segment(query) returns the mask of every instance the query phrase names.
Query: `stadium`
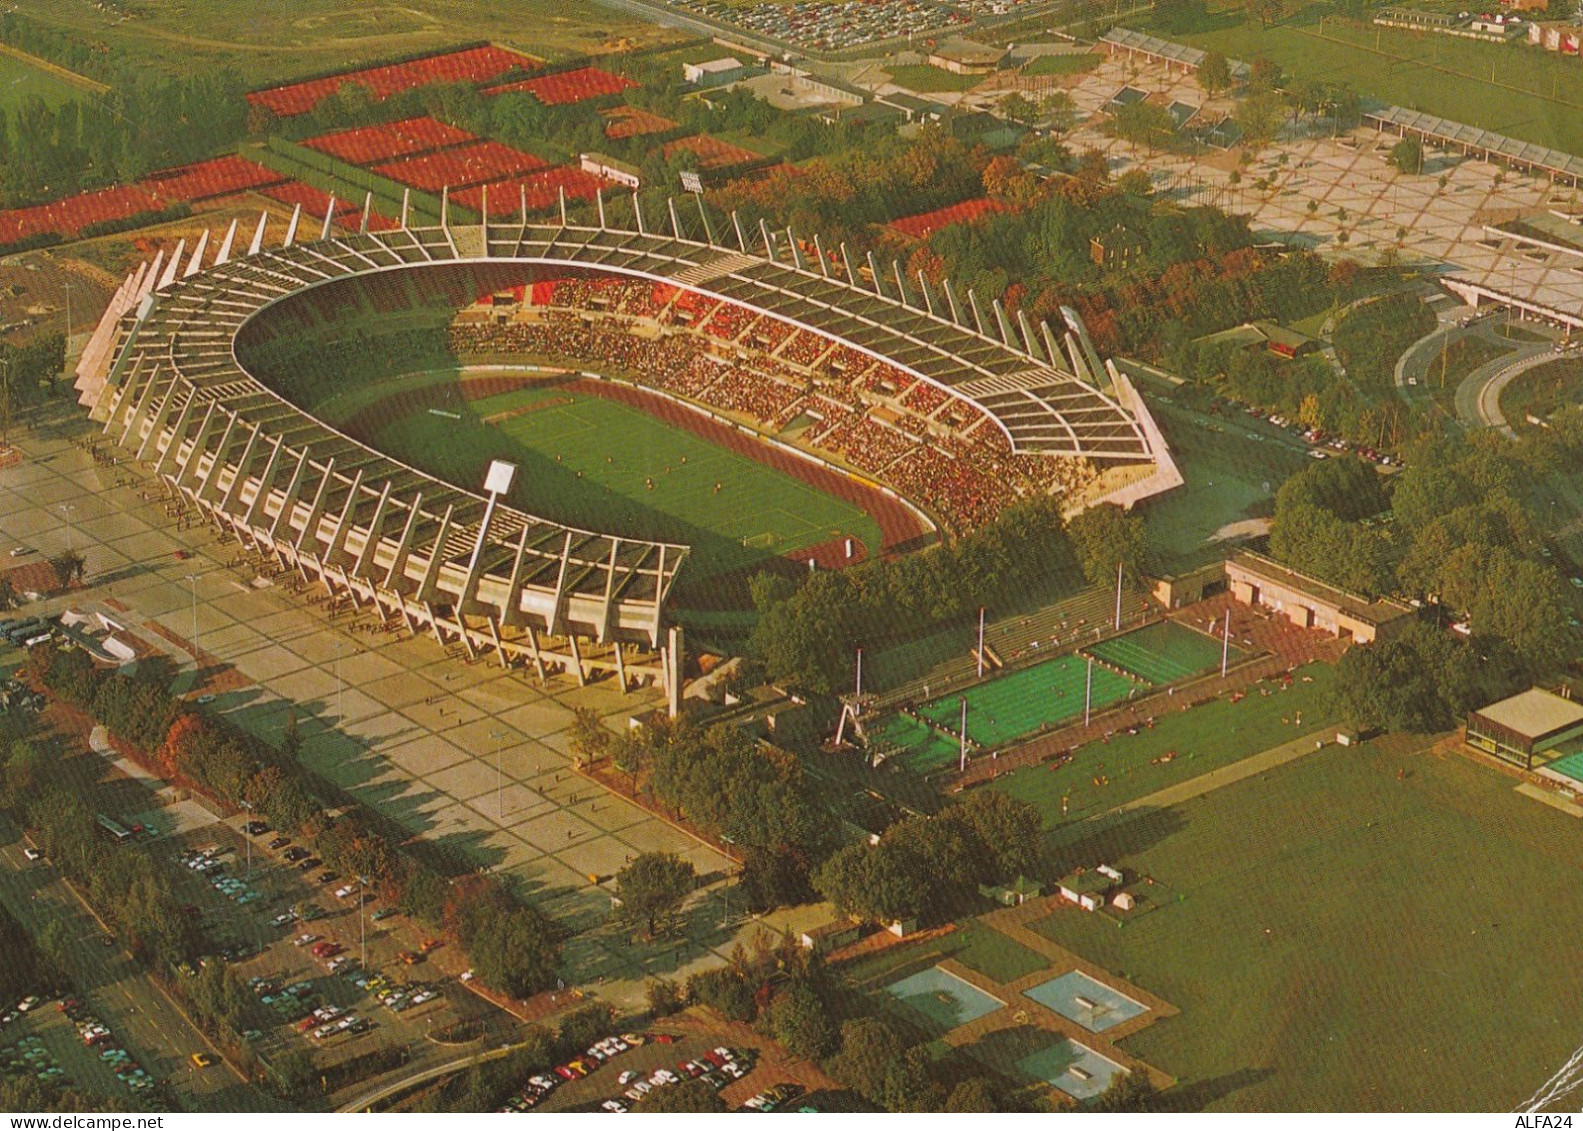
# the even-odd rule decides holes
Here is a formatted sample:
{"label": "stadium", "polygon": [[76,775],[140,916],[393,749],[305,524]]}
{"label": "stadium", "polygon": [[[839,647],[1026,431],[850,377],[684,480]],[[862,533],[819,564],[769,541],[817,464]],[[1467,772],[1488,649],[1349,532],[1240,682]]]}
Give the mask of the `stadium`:
{"label": "stadium", "polygon": [[[704,579],[772,558],[814,568],[903,550],[989,523],[1006,506],[1036,493],[1060,495],[1069,511],[1107,500],[1127,506],[1182,482],[1158,430],[1126,376],[1098,355],[1074,312],[1059,331],[875,261],[697,208],[669,204],[658,228],[633,196],[616,223],[601,193],[595,222],[571,223],[563,196],[556,223],[504,220],[484,202],[481,222],[455,223],[443,202],[439,225],[342,232],[295,211],[280,238],[265,213],[250,236],[231,229],[143,264],[118,290],[78,363],[76,390],[106,434],[209,520],[302,577],[451,646],[513,666],[660,684],[675,705],[681,674],[680,636],[669,613],[684,566]],[[731,493],[739,476],[778,476],[777,519],[751,515]],[[483,466],[496,457],[528,465],[509,490],[480,494]]]}

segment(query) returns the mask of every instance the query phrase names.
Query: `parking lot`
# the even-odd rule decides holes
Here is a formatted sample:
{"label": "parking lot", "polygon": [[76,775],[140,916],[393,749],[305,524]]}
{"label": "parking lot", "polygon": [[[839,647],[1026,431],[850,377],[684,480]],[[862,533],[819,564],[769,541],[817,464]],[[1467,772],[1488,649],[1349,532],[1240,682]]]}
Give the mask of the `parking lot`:
{"label": "parking lot", "polygon": [[321,1070],[371,1050],[406,1045],[420,1059],[429,1033],[466,1017],[511,1026],[504,1014],[461,987],[431,959],[440,946],[369,890],[359,893],[357,882],[331,872],[308,848],[256,821],[252,836],[242,830],[243,818],[236,818],[161,841],[157,853],[173,867],[178,888],[222,955],[228,954],[258,1000],[251,1043],[267,1060],[293,1047],[310,1047]]}
{"label": "parking lot", "polygon": [[[693,1009],[656,1023],[651,1030],[615,1035],[613,1044],[605,1044],[536,1077],[542,1085],[536,1090],[531,1082],[506,1110],[561,1112],[619,1111],[629,1109],[641,1093],[697,1077],[716,1087],[731,1110],[798,1110],[805,1107],[827,1110],[827,1096],[841,1088],[810,1062],[786,1060],[786,1053],[744,1024],[732,1023]],[[765,1102],[766,1092],[777,1097]],[[554,1080],[546,1090],[542,1084]]]}

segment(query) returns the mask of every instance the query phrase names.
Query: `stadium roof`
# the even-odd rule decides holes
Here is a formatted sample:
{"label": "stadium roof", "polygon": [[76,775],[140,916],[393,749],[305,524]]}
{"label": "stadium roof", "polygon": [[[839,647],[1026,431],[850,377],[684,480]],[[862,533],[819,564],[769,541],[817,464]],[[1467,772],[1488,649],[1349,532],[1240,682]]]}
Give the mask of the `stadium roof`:
{"label": "stadium roof", "polygon": [[[1134,52],[1196,69],[1202,62],[1206,54],[1204,50],[1164,39],[1131,29],[1123,28],[1113,28],[1100,38],[1102,42]],[[1238,60],[1228,58],[1227,62],[1231,76],[1236,80],[1245,80],[1251,76],[1252,68],[1247,64]]]}
{"label": "stadium roof", "polygon": [[1544,689],[1536,687],[1491,704],[1474,712],[1482,718],[1530,740],[1538,740],[1583,723],[1583,705]]}
{"label": "stadium roof", "polygon": [[1481,151],[1489,156],[1572,178],[1583,178],[1583,157],[1517,139],[1488,130],[1397,106],[1391,106],[1367,112],[1364,117],[1378,125],[1421,134],[1435,142]]}
{"label": "stadium roof", "polygon": [[298,241],[299,209],[281,246],[263,247],[268,218],[262,216],[248,252],[231,255],[236,223],[206,264],[207,233],[188,258],[184,243],[125,281],[82,355],[76,387],[96,420],[192,500],[255,541],[323,572],[332,564],[377,586],[406,585],[425,601],[491,607],[501,624],[523,624],[556,634],[658,642],[666,599],[687,547],[574,528],[489,502],[361,445],[290,403],[236,361],[236,335],[255,315],[305,290],[343,279],[442,264],[523,264],[610,273],[663,282],[751,307],[901,368],[980,408],[1004,431],[1016,451],[1164,466],[1169,457],[1141,402],[1127,409],[1100,386],[1107,372],[1074,313],[1061,333],[949,289],[905,282],[899,266],[825,255],[787,233],[748,232],[733,216],[734,243],[719,242],[700,211],[701,238],[687,234],[672,203],[669,233],[650,229],[633,198],[631,228],[607,226],[602,196],[597,226],[488,222],[333,235],[327,218],[316,240]]}

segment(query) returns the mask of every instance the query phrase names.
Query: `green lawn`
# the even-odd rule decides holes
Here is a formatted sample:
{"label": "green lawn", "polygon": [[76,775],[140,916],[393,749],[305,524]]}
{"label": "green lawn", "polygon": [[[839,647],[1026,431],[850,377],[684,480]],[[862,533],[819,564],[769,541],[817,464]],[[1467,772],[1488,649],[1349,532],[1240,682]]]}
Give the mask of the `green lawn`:
{"label": "green lawn", "polygon": [[1081,54],[1056,54],[1039,56],[1026,65],[1021,72],[1026,76],[1048,76],[1073,74],[1093,70],[1105,56],[1095,53],[1083,53]]}
{"label": "green lawn", "polygon": [[1149,397],[1150,404],[1185,480],[1183,487],[1143,505],[1151,555],[1158,568],[1167,573],[1183,571],[1224,557],[1226,547],[1215,535],[1227,526],[1272,515],[1274,493],[1286,478],[1309,463],[1290,438],[1246,416],[1218,417],[1195,412]]}
{"label": "green lawn", "polygon": [[[1079,748],[1072,760],[1053,770],[1047,765],[1032,766],[998,778],[991,786],[1037,806],[1048,830],[1076,822],[1315,731],[1334,719],[1322,702],[1334,672],[1328,665],[1312,664],[1300,670],[1286,691],[1271,681],[1260,685],[1235,704],[1227,696],[1185,711],[1180,710],[1157,717],[1154,727]],[[1176,757],[1162,764],[1158,759],[1174,751]],[[1062,815],[1062,798],[1067,800],[1067,813]]]}
{"label": "green lawn", "polygon": [[1001,983],[1008,983],[1045,968],[1049,964],[1044,957],[975,919],[967,919],[951,934],[910,945],[894,946],[844,966],[843,970],[854,982],[867,989],[878,989],[949,957]]}
{"label": "green lawn", "polygon": [[[1263,55],[1280,65],[1288,75],[1338,81],[1367,96],[1575,153],[1583,153],[1583,88],[1577,80],[1577,61],[1525,45],[1484,43],[1449,36],[1346,23],[1334,18],[1328,3],[1310,3],[1267,29],[1237,17],[1211,20],[1211,29],[1182,33],[1158,32],[1170,38],[1248,61]],[[1224,12],[1228,5],[1217,2],[1215,12]],[[1321,38],[1318,19],[1326,17]]]}
{"label": "green lawn", "polygon": [[984,75],[960,75],[929,64],[906,64],[887,67],[886,71],[894,83],[916,93],[959,92],[969,90],[984,81]]}
{"label": "green lawn", "polygon": [[89,96],[90,92],[63,79],[13,56],[0,53],[0,111],[12,111],[27,98],[36,96],[52,107],[74,100],[80,100]]}
{"label": "green lawn", "polygon": [[1520,430],[1530,430],[1534,427],[1526,422],[1529,413],[1542,420],[1561,406],[1583,402],[1583,359],[1563,358],[1527,370],[1511,381],[1501,392],[1500,404],[1509,424]]}
{"label": "green lawn", "polygon": [[1181,1078],[1174,1095],[1181,1107],[1257,1111],[1409,1110],[1510,1111],[1559,1067],[1580,1039],[1570,975],[1583,925],[1583,843],[1574,820],[1514,793],[1511,779],[1455,757],[1433,758],[1333,746],[1276,770],[1119,828],[1082,850],[1085,861],[1103,860],[1163,880],[1181,899],[1120,929],[1107,918],[1062,909],[1034,926],[1053,940],[1166,999],[1183,1011],[1126,1040],[1127,1051]]}
{"label": "green lawn", "polygon": [[[715,580],[766,559],[840,535],[850,535],[877,550],[880,531],[868,514],[748,457],[735,454],[636,409],[583,391],[545,385],[471,402],[448,396],[454,376],[431,386],[430,403],[461,414],[460,421],[422,410],[388,421],[371,438],[376,447],[451,482],[475,488],[491,458],[511,459],[520,467],[510,502],[529,512],[592,529],[684,543],[693,548],[680,584],[694,596],[706,594]],[[339,399],[317,406],[331,419],[345,419],[348,400]],[[533,410],[489,425],[482,418],[523,407]],[[355,395],[365,405],[367,391]]]}

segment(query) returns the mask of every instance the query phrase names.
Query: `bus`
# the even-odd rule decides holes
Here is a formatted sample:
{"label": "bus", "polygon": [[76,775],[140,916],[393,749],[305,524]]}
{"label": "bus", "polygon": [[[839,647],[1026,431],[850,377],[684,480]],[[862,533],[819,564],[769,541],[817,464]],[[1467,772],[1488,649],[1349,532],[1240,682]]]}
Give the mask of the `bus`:
{"label": "bus", "polygon": [[115,820],[102,813],[96,815],[97,822],[103,831],[107,833],[113,840],[119,843],[131,840],[134,834]]}

